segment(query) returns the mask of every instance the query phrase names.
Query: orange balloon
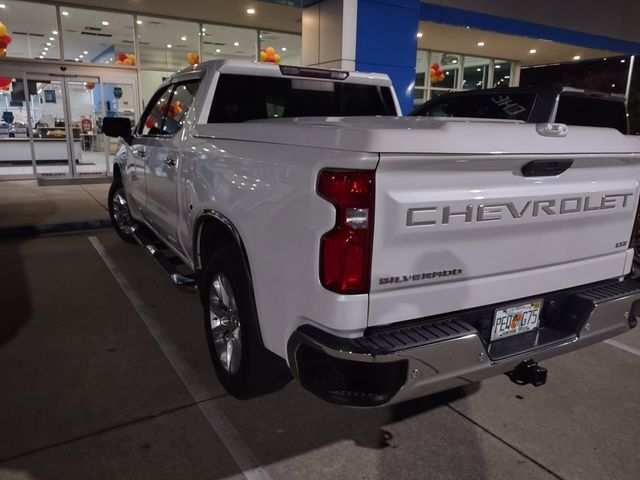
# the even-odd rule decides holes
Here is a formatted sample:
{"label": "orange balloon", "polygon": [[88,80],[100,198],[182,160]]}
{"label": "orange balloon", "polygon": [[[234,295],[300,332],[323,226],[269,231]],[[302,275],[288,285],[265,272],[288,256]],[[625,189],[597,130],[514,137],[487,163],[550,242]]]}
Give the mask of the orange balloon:
{"label": "orange balloon", "polygon": [[445,78],[445,74],[443,73],[441,73],[438,78],[440,80],[438,81],[443,81]]}
{"label": "orange balloon", "polygon": [[274,57],[274,62],[277,64],[279,64],[281,60],[281,58],[279,54],[275,54]]}
{"label": "orange balloon", "polygon": [[189,64],[189,65],[193,65],[197,64],[199,59],[197,54],[194,52],[189,52],[187,55],[187,60]]}
{"label": "orange balloon", "polygon": [[0,57],[6,57],[7,54],[6,49],[2,48],[1,50],[0,48]]}
{"label": "orange balloon", "polygon": [[267,60],[267,56],[266,52],[262,50],[259,55],[259,59],[261,62],[265,62]]}
{"label": "orange balloon", "polygon": [[128,58],[125,58],[122,62],[122,64],[127,65],[133,65],[133,64],[132,60],[127,57]]}
{"label": "orange balloon", "polygon": [[269,47],[265,49],[265,51],[268,57],[273,57],[275,54],[275,49],[273,47]]}

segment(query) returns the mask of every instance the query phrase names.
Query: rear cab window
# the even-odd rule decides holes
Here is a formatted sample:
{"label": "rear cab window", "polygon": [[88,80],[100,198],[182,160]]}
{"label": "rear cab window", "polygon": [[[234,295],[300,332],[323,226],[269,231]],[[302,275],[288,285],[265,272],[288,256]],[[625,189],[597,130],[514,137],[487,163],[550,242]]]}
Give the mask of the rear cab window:
{"label": "rear cab window", "polygon": [[391,88],[383,86],[304,78],[269,77],[235,74],[222,74],[219,79],[209,117],[209,123],[235,123],[260,119],[317,116],[383,116],[396,115]]}

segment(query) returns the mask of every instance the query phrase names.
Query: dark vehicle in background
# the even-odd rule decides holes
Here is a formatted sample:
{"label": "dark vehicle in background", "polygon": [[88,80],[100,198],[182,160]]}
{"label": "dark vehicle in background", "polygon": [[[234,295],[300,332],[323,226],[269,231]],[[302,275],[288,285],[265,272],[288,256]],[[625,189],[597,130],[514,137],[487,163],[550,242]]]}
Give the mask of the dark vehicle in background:
{"label": "dark vehicle in background", "polygon": [[568,125],[591,126],[615,128],[625,135],[629,133],[627,109],[622,96],[599,93],[565,87],[560,89],[536,87],[506,87],[481,90],[472,90],[443,94],[428,101],[414,110],[410,116],[485,118],[519,120],[531,123],[562,123]]}

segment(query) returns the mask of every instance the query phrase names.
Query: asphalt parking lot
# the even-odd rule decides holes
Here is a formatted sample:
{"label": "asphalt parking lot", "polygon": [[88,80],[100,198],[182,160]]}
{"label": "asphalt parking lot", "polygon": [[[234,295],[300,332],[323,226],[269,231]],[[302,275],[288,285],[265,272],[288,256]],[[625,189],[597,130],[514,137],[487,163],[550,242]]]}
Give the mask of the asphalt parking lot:
{"label": "asphalt parking lot", "polygon": [[239,401],[227,395],[216,379],[208,357],[197,296],[174,288],[139,247],[125,244],[109,229],[68,235],[0,240],[0,297],[3,308],[0,325],[0,479],[226,478],[465,479],[571,479],[640,479],[640,457],[636,453],[640,430],[640,328],[616,339],[543,363],[549,370],[549,382],[541,388],[515,386],[503,375],[473,386],[387,408],[364,410],[333,406],[313,397],[293,381],[282,391],[259,399]]}

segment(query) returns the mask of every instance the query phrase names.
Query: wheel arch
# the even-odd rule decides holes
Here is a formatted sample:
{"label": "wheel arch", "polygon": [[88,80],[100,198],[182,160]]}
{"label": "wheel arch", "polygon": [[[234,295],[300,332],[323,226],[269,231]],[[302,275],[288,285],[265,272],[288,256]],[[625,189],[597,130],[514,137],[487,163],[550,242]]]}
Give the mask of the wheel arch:
{"label": "wheel arch", "polygon": [[256,311],[258,322],[258,337],[260,342],[264,347],[264,342],[262,337],[260,316],[257,311],[254,286],[249,259],[241,236],[234,224],[225,215],[213,210],[205,210],[199,214],[194,224],[193,249],[193,258],[194,268],[200,280],[204,280],[204,272],[209,260],[216,250],[224,246],[231,245],[238,250],[243,261],[243,265],[251,290],[251,295]]}

